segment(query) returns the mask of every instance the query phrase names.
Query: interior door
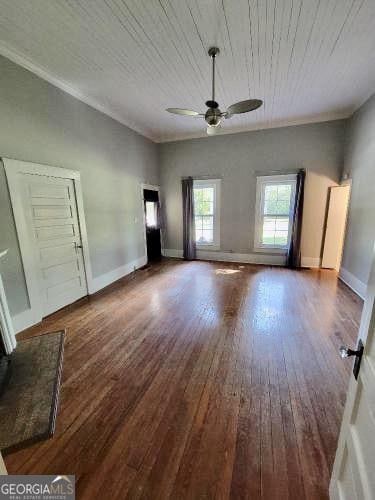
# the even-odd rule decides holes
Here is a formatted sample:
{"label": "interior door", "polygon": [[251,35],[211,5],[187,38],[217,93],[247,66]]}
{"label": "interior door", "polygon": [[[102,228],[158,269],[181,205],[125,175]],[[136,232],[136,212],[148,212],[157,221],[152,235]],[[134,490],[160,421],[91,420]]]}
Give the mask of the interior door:
{"label": "interior door", "polygon": [[29,239],[38,276],[39,289],[42,301],[43,311],[43,317],[87,295],[87,288],[75,192],[73,180],[32,174],[23,174],[23,205],[29,233]]}
{"label": "interior door", "polygon": [[375,310],[374,306],[375,290],[375,266],[373,262],[368,288],[360,325],[359,338],[364,343],[364,351],[357,380],[353,375],[350,380],[343,420],[330,485],[330,500],[375,500],[375,476],[374,472],[375,454],[375,323]]}
{"label": "interior door", "polygon": [[345,232],[350,191],[350,186],[340,186],[330,188],[330,195],[326,229],[322,262],[322,267],[339,270],[341,263]]}

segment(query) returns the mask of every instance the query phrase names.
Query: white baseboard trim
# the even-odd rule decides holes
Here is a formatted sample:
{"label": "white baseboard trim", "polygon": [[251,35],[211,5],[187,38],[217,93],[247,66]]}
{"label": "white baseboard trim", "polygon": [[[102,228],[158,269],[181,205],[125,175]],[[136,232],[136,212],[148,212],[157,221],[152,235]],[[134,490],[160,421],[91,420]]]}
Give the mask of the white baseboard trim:
{"label": "white baseboard trim", "polygon": [[357,278],[354,275],[344,268],[341,268],[339,274],[339,279],[342,281],[358,295],[364,300],[365,300],[367,289],[367,285]]}
{"label": "white baseboard trim", "polygon": [[[227,252],[197,250],[197,259],[202,260],[209,260],[223,262],[231,262],[255,264],[272,265],[281,266],[285,265],[285,255],[269,254],[268,255],[262,254],[246,254]],[[164,249],[163,255],[167,257],[182,258],[183,254],[182,250],[172,249]]]}
{"label": "white baseboard trim", "polygon": [[321,259],[318,257],[302,257],[301,260],[301,265],[302,267],[311,268],[320,268],[321,263]]}
{"label": "white baseboard trim", "polygon": [[12,322],[14,330],[16,334],[36,324],[35,319],[35,317],[31,309],[28,309],[24,311],[13,316],[12,317]]}
{"label": "white baseboard trim", "polygon": [[147,256],[143,256],[131,262],[102,275],[93,278],[92,282],[92,289],[90,290],[90,294],[94,293],[102,289],[121,278],[142,267],[147,264]]}
{"label": "white baseboard trim", "polygon": [[[92,286],[88,294],[92,294],[104,288],[112,283],[138,269],[147,263],[147,256],[143,256],[125,265],[92,279]],[[11,317],[14,330],[16,334],[38,323],[35,319],[31,309],[28,309]]]}

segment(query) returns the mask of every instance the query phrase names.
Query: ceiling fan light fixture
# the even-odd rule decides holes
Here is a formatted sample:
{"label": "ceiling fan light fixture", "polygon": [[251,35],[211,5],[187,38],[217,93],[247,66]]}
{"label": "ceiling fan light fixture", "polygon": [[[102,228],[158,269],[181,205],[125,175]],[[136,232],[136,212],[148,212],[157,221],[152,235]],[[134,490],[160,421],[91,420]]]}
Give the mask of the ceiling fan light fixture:
{"label": "ceiling fan light fixture", "polygon": [[216,126],[220,124],[222,116],[222,114],[219,108],[209,108],[206,113],[205,116],[205,120],[209,126]]}
{"label": "ceiling fan light fixture", "polygon": [[206,131],[207,135],[216,135],[220,132],[221,128],[221,124],[219,122],[218,124],[214,126],[210,125],[207,126],[207,130]]}

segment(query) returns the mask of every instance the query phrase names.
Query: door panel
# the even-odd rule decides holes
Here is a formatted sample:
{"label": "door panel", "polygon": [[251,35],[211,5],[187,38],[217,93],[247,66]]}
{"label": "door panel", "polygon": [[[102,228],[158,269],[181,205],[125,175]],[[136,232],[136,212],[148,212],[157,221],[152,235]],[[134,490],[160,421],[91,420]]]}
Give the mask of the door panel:
{"label": "door panel", "polygon": [[357,381],[352,374],[351,376],[344,413],[330,486],[330,498],[337,500],[349,499],[368,500],[375,500],[375,475],[373,469],[375,454],[375,367],[374,359],[375,345],[375,309],[374,305],[375,289],[375,267],[373,262],[361,322],[359,336],[364,345],[364,351]]}
{"label": "door panel", "polygon": [[87,288],[81,244],[81,240],[73,180],[28,174],[22,174],[24,190],[23,204],[28,226],[30,239],[38,273],[40,289],[43,305],[43,315],[45,316],[87,295]]}
{"label": "door panel", "polygon": [[340,498],[344,500],[357,500],[358,497],[354,488],[354,476],[352,468],[350,463],[348,459],[348,452],[347,447],[345,447],[343,459],[342,469],[340,474],[339,483]]}
{"label": "door panel", "polygon": [[53,266],[46,267],[43,271],[43,277],[47,285],[48,286],[52,286],[70,278],[74,278],[77,274],[78,269],[76,262],[72,261],[64,263]]}

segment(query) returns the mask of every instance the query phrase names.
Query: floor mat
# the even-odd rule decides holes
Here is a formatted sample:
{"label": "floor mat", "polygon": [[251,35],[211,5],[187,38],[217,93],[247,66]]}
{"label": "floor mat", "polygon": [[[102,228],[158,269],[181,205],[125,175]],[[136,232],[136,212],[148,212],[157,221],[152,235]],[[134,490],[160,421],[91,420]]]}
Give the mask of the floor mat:
{"label": "floor mat", "polygon": [[0,449],[5,454],[11,452],[52,436],[54,432],[57,410],[62,366],[65,331],[58,331],[37,336],[32,338],[19,341],[16,349],[11,356],[11,376],[8,384],[0,400]]}

